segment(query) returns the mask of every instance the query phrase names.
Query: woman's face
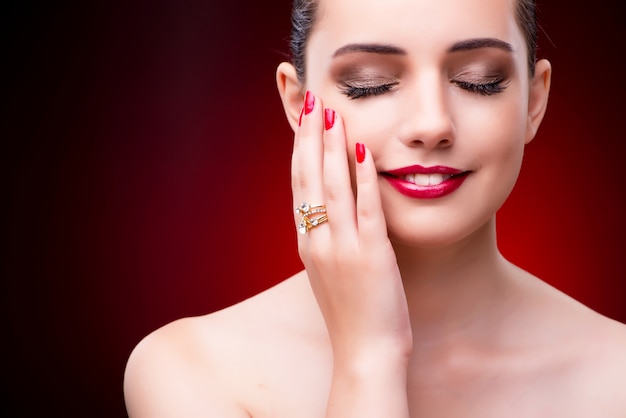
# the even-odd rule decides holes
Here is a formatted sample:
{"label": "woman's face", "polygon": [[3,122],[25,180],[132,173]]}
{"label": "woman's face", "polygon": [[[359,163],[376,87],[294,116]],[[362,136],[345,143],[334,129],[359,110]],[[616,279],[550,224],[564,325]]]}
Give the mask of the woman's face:
{"label": "woman's face", "polygon": [[[380,190],[390,236],[393,241],[421,245],[445,245],[467,236],[491,219],[511,191],[519,172],[525,143],[532,139],[543,114],[536,118],[537,100],[532,98],[525,41],[515,19],[515,0],[321,0],[315,27],[307,45],[306,88],[322,99],[324,106],[336,110],[344,119],[349,151],[353,160],[354,142],[363,143],[370,149],[379,173]],[[457,190],[442,192],[436,185],[448,176],[449,168],[465,173]],[[421,170],[416,165],[444,173],[413,176],[405,174]]]}

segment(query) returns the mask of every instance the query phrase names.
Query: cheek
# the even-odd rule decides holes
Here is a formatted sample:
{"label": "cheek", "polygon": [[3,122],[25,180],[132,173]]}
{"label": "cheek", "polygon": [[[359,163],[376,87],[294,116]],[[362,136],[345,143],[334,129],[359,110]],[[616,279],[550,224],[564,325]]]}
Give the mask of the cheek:
{"label": "cheek", "polygon": [[346,140],[349,152],[353,154],[356,142],[365,144],[374,154],[377,154],[377,150],[386,143],[393,139],[399,122],[397,121],[398,113],[394,111],[393,106],[387,105],[383,105],[383,103],[374,101],[366,102],[365,101],[359,102],[343,102],[338,111],[343,116],[346,135]]}
{"label": "cheek", "polygon": [[523,139],[517,131],[507,131],[503,130],[498,132],[492,132],[491,140],[481,150],[481,155],[479,155],[482,170],[485,177],[487,187],[485,191],[487,195],[492,193],[502,204],[512,190],[517,180],[520,170],[522,162],[524,148]]}
{"label": "cheek", "polygon": [[397,112],[392,112],[389,105],[385,106],[376,105],[375,101],[366,102],[348,101],[344,99],[335,101],[336,106],[334,109],[343,117],[346,139],[346,145],[349,162],[350,174],[354,191],[356,190],[355,179],[355,143],[363,143],[375,157],[380,155],[383,149],[387,147],[393,140],[398,123],[396,119],[398,116]]}
{"label": "cheek", "polygon": [[457,120],[459,137],[457,142],[458,152],[473,159],[472,163],[477,169],[477,183],[474,192],[479,199],[490,202],[490,210],[497,210],[506,199],[512,190],[517,180],[522,162],[525,140],[525,123],[526,117],[523,100],[519,100],[517,94],[483,102],[486,104],[464,107],[463,117]]}
{"label": "cheek", "polygon": [[[484,158],[504,164],[510,163],[520,159],[523,152],[525,137],[525,125],[526,115],[524,111],[524,106],[521,100],[514,100],[504,97],[500,100],[494,100],[483,105],[465,106],[458,114],[464,115],[458,119],[457,131],[464,146],[473,146],[480,154]],[[518,97],[512,95],[511,98]]]}

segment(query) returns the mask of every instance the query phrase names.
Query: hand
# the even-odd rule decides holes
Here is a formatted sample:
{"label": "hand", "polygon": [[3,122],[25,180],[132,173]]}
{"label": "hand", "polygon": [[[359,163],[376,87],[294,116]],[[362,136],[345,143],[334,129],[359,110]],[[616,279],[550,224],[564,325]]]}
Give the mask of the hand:
{"label": "hand", "polygon": [[[356,203],[351,183],[344,127],[341,117],[330,109],[324,109],[320,99],[308,93],[295,140],[292,164],[292,182],[294,207],[303,202],[326,205],[328,221],[298,236],[298,248],[329,333],[336,364],[375,361],[384,363],[383,356],[390,355],[407,362],[412,348],[412,338],[406,298],[394,251],[388,237],[378,186],[378,176],[371,154],[361,145],[362,162],[357,162],[355,167],[356,187]],[[301,222],[301,215],[295,214],[296,226]]]}

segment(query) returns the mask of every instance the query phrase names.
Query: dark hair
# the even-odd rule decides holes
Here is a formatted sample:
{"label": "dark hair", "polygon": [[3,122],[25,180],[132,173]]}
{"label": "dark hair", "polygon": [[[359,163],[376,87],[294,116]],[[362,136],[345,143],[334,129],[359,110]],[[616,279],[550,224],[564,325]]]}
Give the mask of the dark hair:
{"label": "dark hair", "polygon": [[516,16],[518,25],[522,31],[527,45],[527,58],[530,76],[533,76],[535,71],[536,56],[537,48],[538,30],[535,0],[517,0]]}
{"label": "dark hair", "polygon": [[293,4],[291,21],[292,25],[290,42],[290,46],[292,57],[292,62],[297,72],[298,79],[303,83],[305,79],[305,57],[306,45],[314,26],[319,0],[294,0]]}
{"label": "dark hair", "polygon": [[[292,62],[297,72],[298,78],[302,84],[305,79],[305,57],[306,45],[314,26],[318,8],[319,0],[294,0],[292,11],[292,25],[290,43]],[[516,17],[518,25],[522,31],[526,42],[528,52],[527,57],[530,75],[534,75],[536,58],[537,38],[537,34],[536,9],[535,0],[517,0]]]}

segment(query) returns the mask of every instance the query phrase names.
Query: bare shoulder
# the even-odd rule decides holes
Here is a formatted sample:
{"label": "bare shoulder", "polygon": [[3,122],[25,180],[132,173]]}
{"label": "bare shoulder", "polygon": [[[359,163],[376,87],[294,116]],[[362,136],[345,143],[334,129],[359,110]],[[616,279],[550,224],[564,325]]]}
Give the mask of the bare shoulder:
{"label": "bare shoulder", "polygon": [[543,358],[554,366],[545,368],[556,372],[559,391],[555,388],[552,392],[569,393],[568,405],[579,405],[577,412],[584,416],[626,417],[626,325],[622,323],[602,315],[559,291],[548,286],[543,287],[534,312],[533,325],[542,335],[538,340],[542,346],[549,347],[542,352],[549,354]]}
{"label": "bare shoulder", "polygon": [[153,417],[194,417],[198,416],[247,417],[260,415],[254,412],[262,407],[265,395],[261,389],[267,382],[267,375],[275,375],[285,379],[286,368],[296,361],[289,355],[308,345],[313,334],[302,335],[302,329],[314,329],[319,320],[308,284],[299,274],[272,288],[238,304],[204,316],[180,319],[161,327],[144,338],[135,348],[129,358],[125,372],[124,393],[130,418]]}
{"label": "bare shoulder", "polygon": [[243,408],[237,404],[236,399],[226,386],[214,348],[204,342],[203,333],[209,331],[201,318],[183,318],[170,323],[154,331],[140,341],[131,354],[127,363],[124,378],[124,394],[128,415],[133,418],[149,417],[206,416],[248,417]]}
{"label": "bare shoulder", "polygon": [[626,417],[626,325],[591,311],[592,318],[587,326],[586,331],[580,338],[581,347],[587,347],[580,349],[584,376],[590,392],[606,406],[606,411],[602,411],[602,416],[611,417]]}

